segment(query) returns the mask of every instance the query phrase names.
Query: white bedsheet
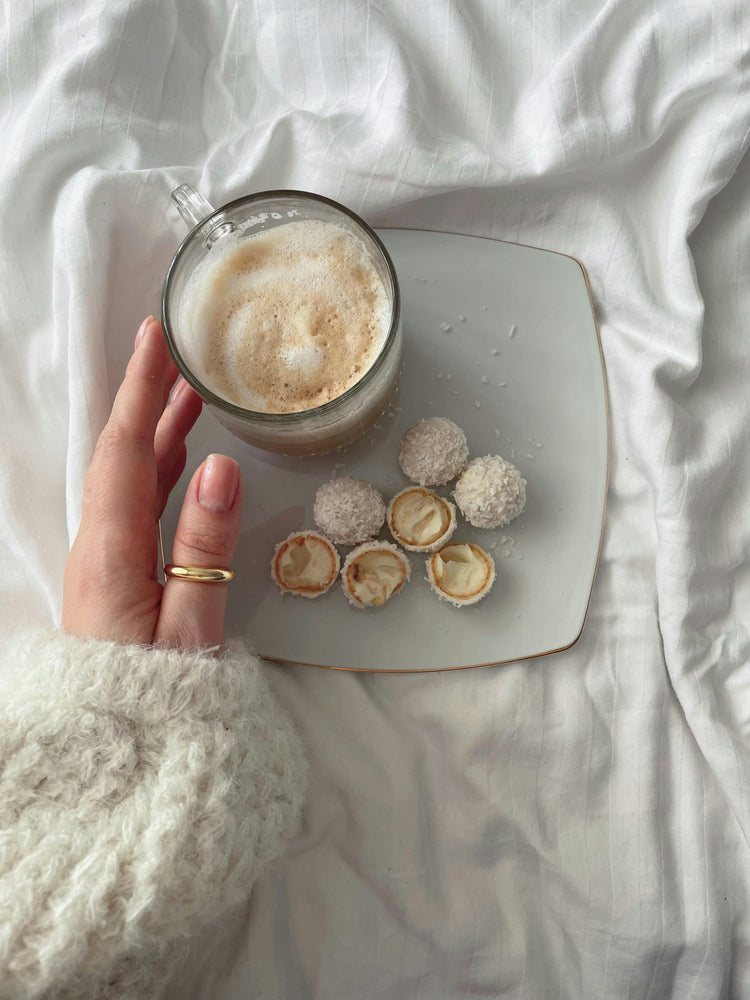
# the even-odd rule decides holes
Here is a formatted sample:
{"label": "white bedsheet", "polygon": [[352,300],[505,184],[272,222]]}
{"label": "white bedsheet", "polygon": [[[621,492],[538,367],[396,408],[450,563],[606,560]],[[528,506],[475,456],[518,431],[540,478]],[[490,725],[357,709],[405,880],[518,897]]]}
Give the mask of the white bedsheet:
{"label": "white bedsheet", "polygon": [[750,24],[744,1],[513,0],[258,0],[254,3],[177,0],[8,0],[4,8],[0,166],[1,632],[59,619],[63,561],[77,526],[83,475],[143,315],[158,311],[161,278],[184,229],[167,197],[177,182],[194,182],[215,204],[254,190],[293,186],[341,199],[372,222],[497,237],[574,254],[588,269],[601,330],[611,395],[612,461],[607,528],[589,619],[579,644],[563,654],[499,668],[412,676],[360,675],[269,665],[269,675],[308,741],[314,770],[304,828],[287,861],[259,884],[248,909],[215,941],[198,945],[173,1000],[337,1000],[347,998],[738,998],[750,996],[750,562],[750,163]]}

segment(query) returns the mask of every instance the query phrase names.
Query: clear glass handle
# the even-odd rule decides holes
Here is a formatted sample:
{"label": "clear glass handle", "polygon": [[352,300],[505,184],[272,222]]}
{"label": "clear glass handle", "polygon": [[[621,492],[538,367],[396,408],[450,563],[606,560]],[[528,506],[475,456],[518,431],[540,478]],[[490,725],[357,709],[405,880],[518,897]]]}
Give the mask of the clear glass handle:
{"label": "clear glass handle", "polygon": [[[212,205],[193,187],[188,184],[182,184],[172,191],[171,197],[181,216],[191,229],[195,228],[216,211]],[[203,234],[203,244],[208,250],[222,237],[230,234],[235,231],[235,225],[231,222],[223,220],[220,214],[218,221]]]}
{"label": "clear glass handle", "polygon": [[192,185],[182,184],[172,191],[171,197],[183,220],[192,228],[198,225],[216,210]]}

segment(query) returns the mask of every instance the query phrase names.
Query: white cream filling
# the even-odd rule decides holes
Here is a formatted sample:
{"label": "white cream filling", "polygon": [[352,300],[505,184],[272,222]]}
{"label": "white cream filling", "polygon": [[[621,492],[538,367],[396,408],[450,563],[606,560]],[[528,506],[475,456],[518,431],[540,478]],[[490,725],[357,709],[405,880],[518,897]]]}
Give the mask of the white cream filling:
{"label": "white cream filling", "polygon": [[444,503],[436,496],[421,490],[412,490],[397,499],[392,512],[392,524],[395,531],[407,544],[420,545],[430,545],[444,534],[450,522],[449,512]]}
{"label": "white cream filling", "polygon": [[391,597],[404,581],[406,573],[401,562],[395,554],[382,550],[374,550],[361,554],[347,571],[347,582],[350,590],[361,603],[368,606],[381,606]]}
{"label": "white cream filling", "polygon": [[464,543],[447,546],[433,557],[432,563],[435,582],[443,592],[453,597],[461,599],[473,596],[481,592],[486,585],[491,573],[491,568],[483,555],[472,546]]}
{"label": "white cream filling", "polygon": [[335,563],[334,558],[328,546],[318,538],[307,536],[290,542],[282,553],[278,562],[278,569],[280,581],[286,588],[298,590],[307,589],[319,589],[328,585],[335,574]]}

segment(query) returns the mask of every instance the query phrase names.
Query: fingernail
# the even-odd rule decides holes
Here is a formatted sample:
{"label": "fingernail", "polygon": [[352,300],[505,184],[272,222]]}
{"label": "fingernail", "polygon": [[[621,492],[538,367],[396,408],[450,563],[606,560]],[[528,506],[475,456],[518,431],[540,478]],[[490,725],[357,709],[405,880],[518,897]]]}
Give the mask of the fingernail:
{"label": "fingernail", "polygon": [[135,340],[134,348],[137,349],[142,340],[145,333],[146,329],[150,322],[152,322],[154,318],[153,316],[148,316],[141,324],[137,332]]}
{"label": "fingernail", "polygon": [[236,461],[224,455],[212,454],[207,458],[201,477],[198,493],[198,501],[203,508],[213,513],[226,514],[232,507],[236,496],[239,483],[239,467]]}
{"label": "fingernail", "polygon": [[188,384],[184,378],[180,377],[177,382],[172,391],[170,402],[173,403],[185,392],[188,387]]}

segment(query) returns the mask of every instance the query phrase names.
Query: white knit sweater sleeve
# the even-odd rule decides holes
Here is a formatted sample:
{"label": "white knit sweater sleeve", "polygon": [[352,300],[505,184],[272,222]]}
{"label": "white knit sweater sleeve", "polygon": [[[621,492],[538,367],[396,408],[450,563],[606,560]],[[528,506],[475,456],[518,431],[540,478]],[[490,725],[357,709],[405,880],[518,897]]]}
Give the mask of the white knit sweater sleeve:
{"label": "white knit sweater sleeve", "polygon": [[23,638],[3,665],[0,707],[0,1000],[39,997],[158,997],[179,942],[245,899],[259,873],[278,854],[299,823],[306,769],[299,737],[269,690],[257,660],[239,646],[220,657],[80,639],[57,632]]}

